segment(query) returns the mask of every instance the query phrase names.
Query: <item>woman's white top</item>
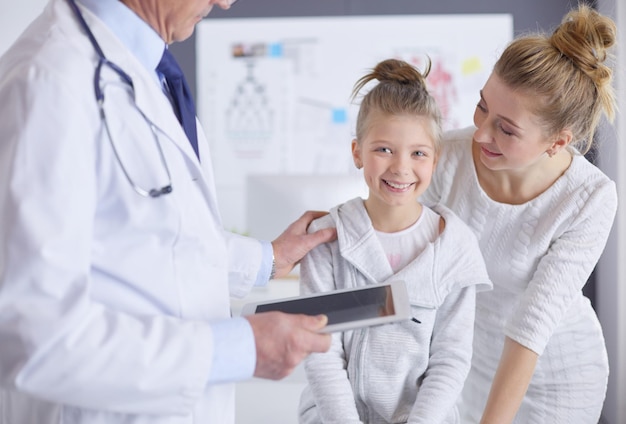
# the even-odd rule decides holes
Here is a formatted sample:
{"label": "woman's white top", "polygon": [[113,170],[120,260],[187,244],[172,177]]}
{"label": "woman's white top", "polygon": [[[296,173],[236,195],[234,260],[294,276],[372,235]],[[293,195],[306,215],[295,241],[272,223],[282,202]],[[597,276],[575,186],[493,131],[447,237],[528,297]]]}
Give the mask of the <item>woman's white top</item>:
{"label": "woman's white top", "polygon": [[440,224],[441,216],[428,207],[423,207],[420,216],[414,224],[400,231],[389,233],[375,230],[376,235],[394,273],[399,271],[420,255],[425,247],[429,244],[435,242],[439,235]]}
{"label": "woman's white top", "polygon": [[615,184],[581,155],[576,154],[568,170],[547,190],[531,201],[518,205],[499,203],[489,198],[479,185],[471,152],[473,128],[448,133],[435,176],[428,191],[421,199],[426,204],[440,203],[450,208],[472,228],[478,239],[495,290],[477,295],[477,304],[473,364],[464,393],[464,411],[470,415],[466,422],[478,422],[507,336],[540,355],[533,378],[516,421],[522,423],[584,423],[597,422],[606,389],[608,366],[602,330],[588,299],[583,296],[582,290],[603,250],[616,213],[617,201]]}

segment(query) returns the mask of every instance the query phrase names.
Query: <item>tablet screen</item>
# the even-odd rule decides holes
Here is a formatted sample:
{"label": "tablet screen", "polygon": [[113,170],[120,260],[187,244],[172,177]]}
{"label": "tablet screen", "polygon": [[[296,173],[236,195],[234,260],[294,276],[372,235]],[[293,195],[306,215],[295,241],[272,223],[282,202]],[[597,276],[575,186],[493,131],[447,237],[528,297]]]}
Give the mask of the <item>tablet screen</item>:
{"label": "tablet screen", "polygon": [[302,298],[257,305],[255,312],[280,311],[290,313],[313,315],[324,314],[328,316],[328,325],[387,316],[395,314],[391,288],[385,285],[344,292],[334,293],[312,297]]}

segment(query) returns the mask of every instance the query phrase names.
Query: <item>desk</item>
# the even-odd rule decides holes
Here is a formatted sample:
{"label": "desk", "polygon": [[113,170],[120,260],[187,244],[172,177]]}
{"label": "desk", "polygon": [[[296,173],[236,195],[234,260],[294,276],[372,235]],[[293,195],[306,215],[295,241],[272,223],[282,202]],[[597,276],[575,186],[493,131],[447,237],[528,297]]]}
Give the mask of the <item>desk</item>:
{"label": "desk", "polygon": [[[237,384],[236,401],[236,424],[257,424],[261,423],[284,424],[292,424],[297,423],[297,409],[301,393],[306,384],[306,379],[303,366],[299,365],[291,375],[282,380],[276,381],[255,378]],[[231,299],[231,305],[233,316],[239,316],[244,304],[255,301],[293,297],[299,295],[299,283],[297,277],[269,281],[267,287],[253,288],[250,294],[243,299]]]}

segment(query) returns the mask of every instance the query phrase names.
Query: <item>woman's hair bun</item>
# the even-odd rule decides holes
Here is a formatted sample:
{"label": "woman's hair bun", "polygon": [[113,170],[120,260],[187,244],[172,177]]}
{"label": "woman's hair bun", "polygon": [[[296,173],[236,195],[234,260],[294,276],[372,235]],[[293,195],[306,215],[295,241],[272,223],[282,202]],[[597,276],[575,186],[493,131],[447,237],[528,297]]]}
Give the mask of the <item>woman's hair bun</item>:
{"label": "woman's hair bun", "polygon": [[567,57],[596,83],[600,87],[611,81],[611,70],[605,63],[608,56],[607,50],[616,43],[617,28],[612,20],[600,14],[589,6],[581,5],[580,7],[569,12],[554,32],[550,38],[550,43],[563,55]]}

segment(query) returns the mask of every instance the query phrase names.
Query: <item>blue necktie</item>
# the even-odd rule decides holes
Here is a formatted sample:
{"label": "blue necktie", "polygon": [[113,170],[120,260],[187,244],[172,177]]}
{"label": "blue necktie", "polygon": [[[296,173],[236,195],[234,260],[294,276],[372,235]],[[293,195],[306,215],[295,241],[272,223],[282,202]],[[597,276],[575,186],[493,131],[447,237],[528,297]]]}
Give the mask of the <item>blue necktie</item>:
{"label": "blue necktie", "polygon": [[173,105],[178,119],[182,126],[192,146],[197,157],[199,158],[196,123],[196,115],[195,108],[192,96],[182,71],[172,54],[166,48],[157,69],[165,78],[169,91],[173,101]]}

